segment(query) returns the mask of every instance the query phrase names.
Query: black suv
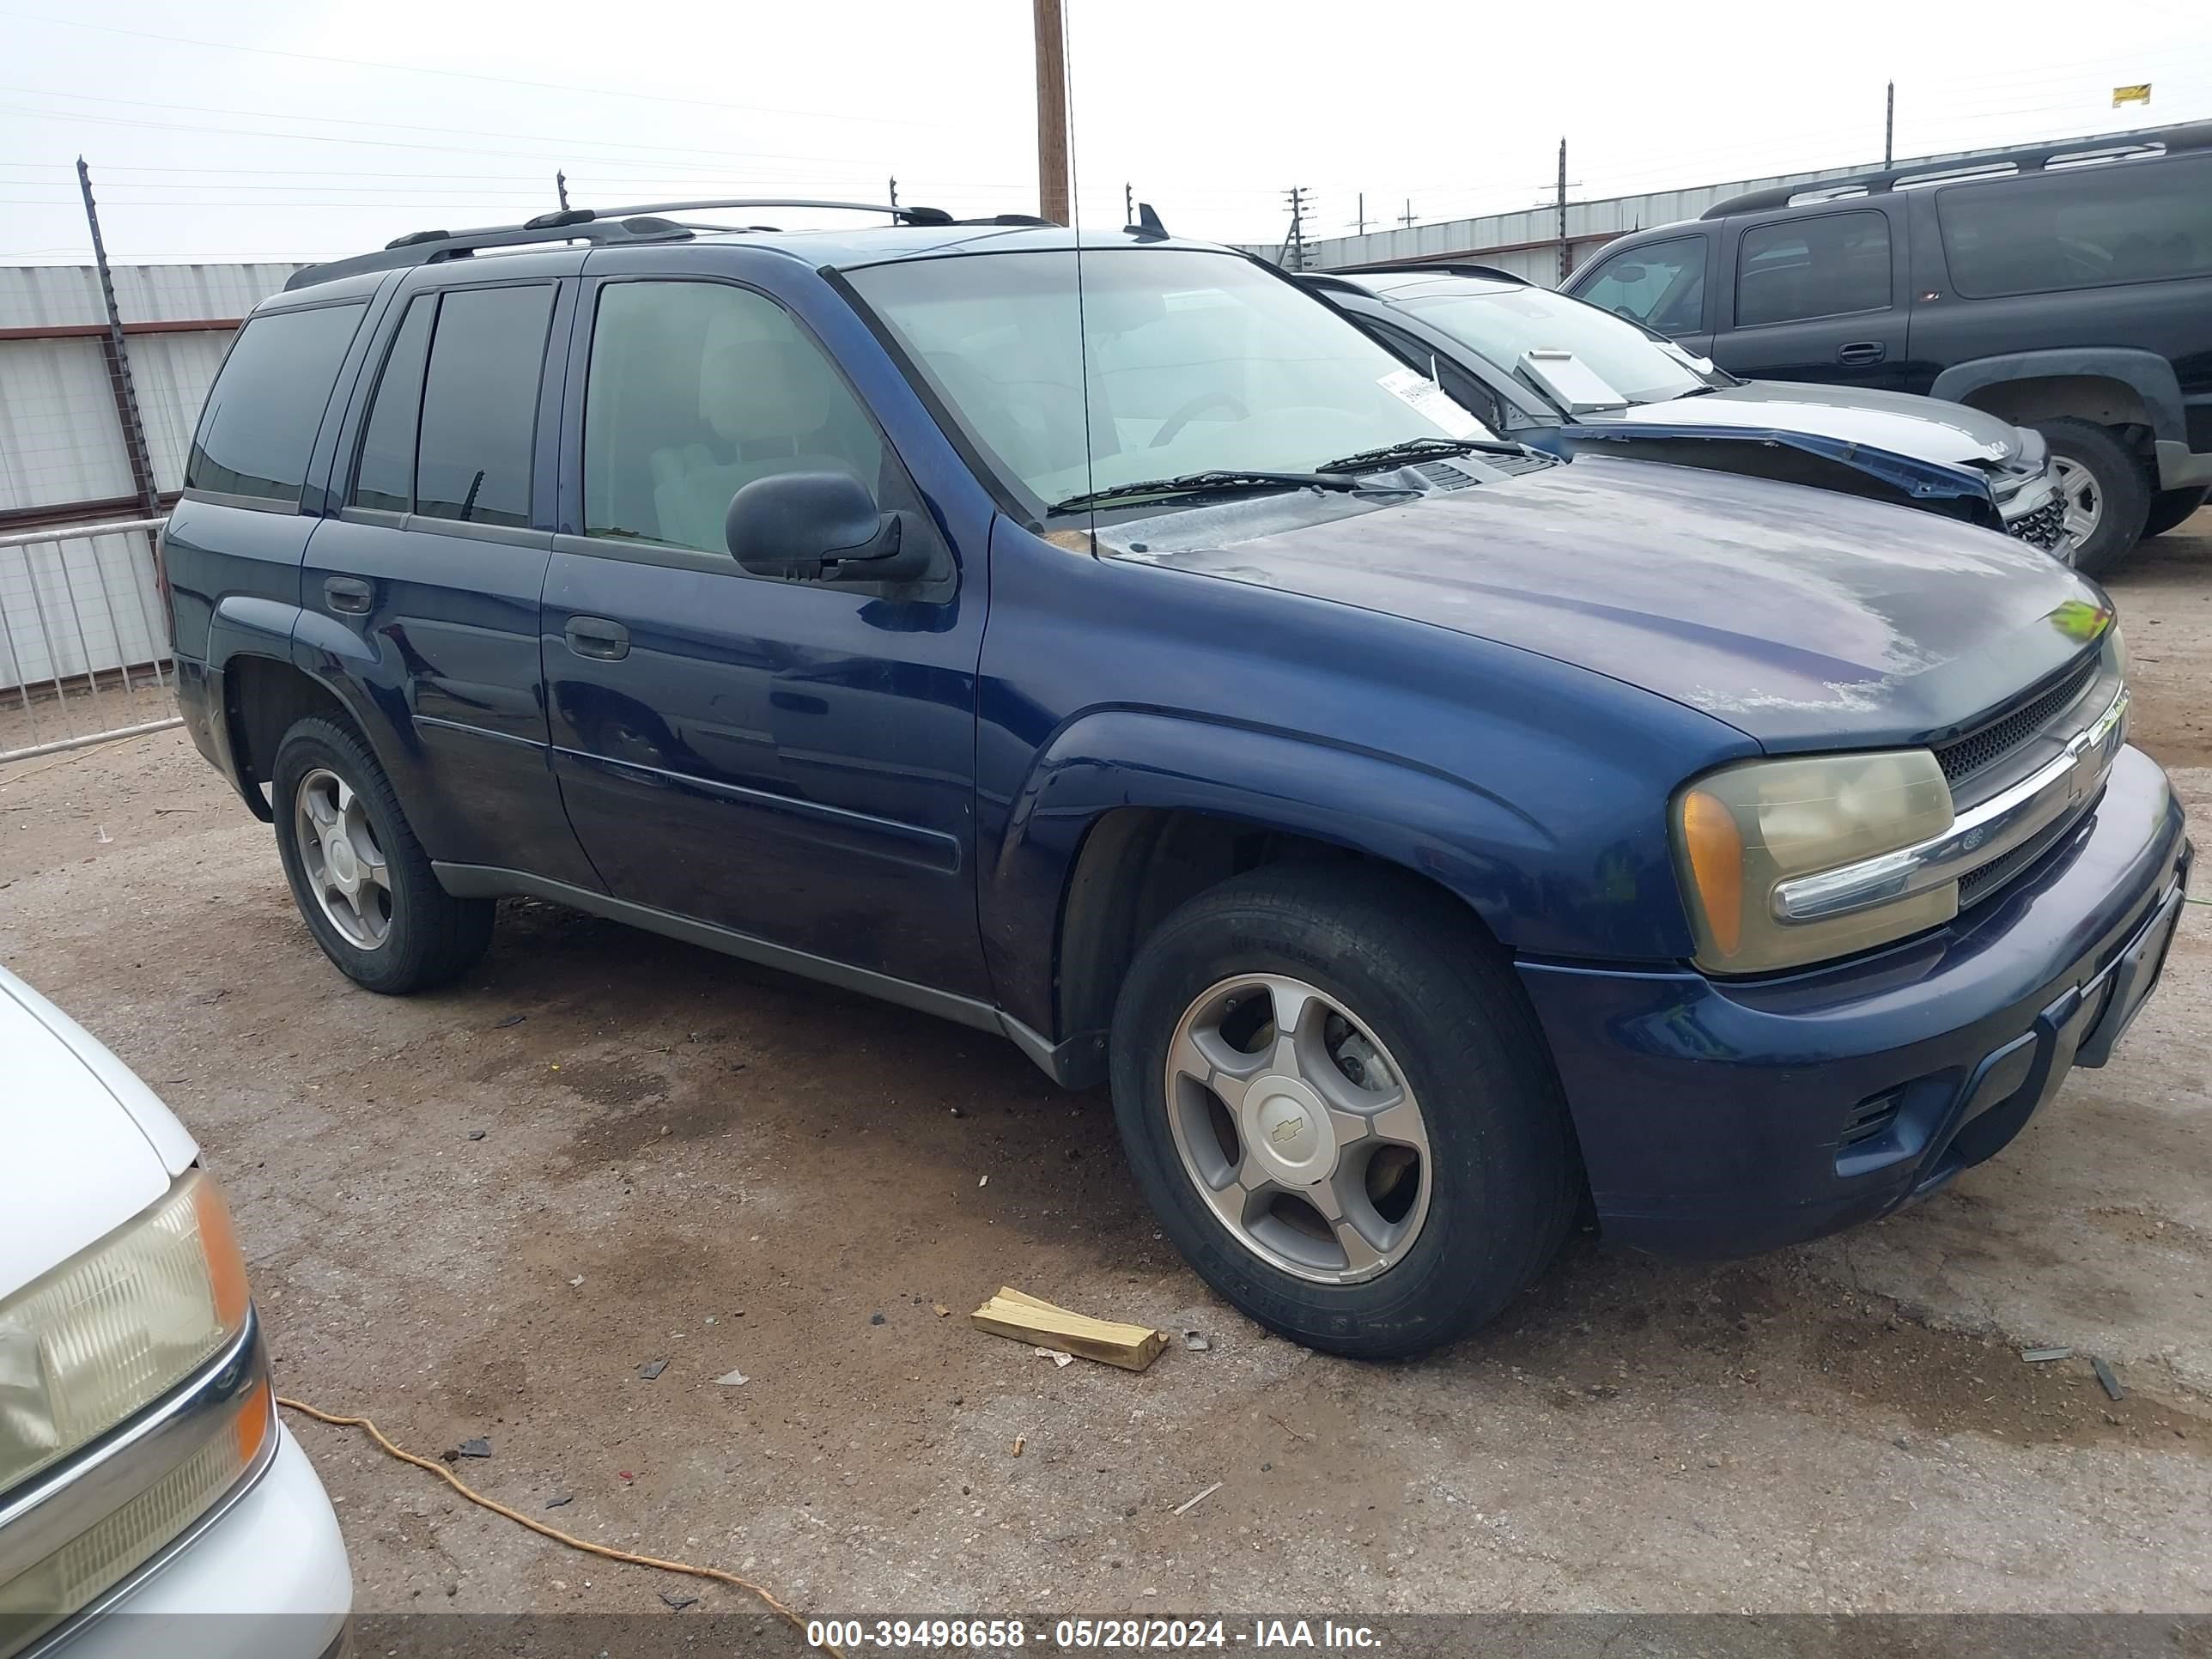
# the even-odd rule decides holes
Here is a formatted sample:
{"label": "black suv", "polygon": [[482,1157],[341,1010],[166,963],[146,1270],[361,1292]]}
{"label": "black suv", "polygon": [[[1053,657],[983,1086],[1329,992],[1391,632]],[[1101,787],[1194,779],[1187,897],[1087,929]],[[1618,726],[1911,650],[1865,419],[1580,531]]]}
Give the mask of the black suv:
{"label": "black suv", "polygon": [[1697,221],[1640,231],[1611,242],[1565,291],[1670,335],[1739,375],[1920,392],[1966,404],[2045,434],[2067,488],[2069,532],[2085,569],[2105,568],[2142,537],[2173,528],[2203,504],[2212,484],[2212,121],[1757,191],[1722,201]]}

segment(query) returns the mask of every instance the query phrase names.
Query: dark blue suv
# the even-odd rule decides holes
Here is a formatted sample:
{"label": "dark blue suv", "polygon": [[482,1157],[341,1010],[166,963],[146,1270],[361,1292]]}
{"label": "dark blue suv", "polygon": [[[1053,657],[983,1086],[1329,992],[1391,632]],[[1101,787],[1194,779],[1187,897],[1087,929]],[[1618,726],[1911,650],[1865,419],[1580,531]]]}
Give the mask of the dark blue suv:
{"label": "dark blue suv", "polygon": [[1240,255],[1143,230],[1112,236],[908,210],[903,222],[846,232],[732,231],[642,210],[403,241],[301,276],[248,321],[210,396],[164,549],[184,709],[197,743],[276,835],[303,917],[343,973],[393,994],[451,980],[486,949],[499,895],[531,894],[1004,1033],[1065,1085],[1107,1080],[1135,1177],[1196,1269],[1242,1310],[1296,1340],[1358,1356],[1409,1354],[1486,1319],[1539,1272],[1584,1208],[1616,1240],[1722,1254],[1799,1240],[1888,1212],[2002,1147],[2076,1065],[2100,1065],[2158,976],[2191,852],[2164,775],[2125,741],[2125,653],[2100,590],[2033,549],[1904,508],[1756,479],[1599,457],[1562,462],[1500,440],[1295,282]]}

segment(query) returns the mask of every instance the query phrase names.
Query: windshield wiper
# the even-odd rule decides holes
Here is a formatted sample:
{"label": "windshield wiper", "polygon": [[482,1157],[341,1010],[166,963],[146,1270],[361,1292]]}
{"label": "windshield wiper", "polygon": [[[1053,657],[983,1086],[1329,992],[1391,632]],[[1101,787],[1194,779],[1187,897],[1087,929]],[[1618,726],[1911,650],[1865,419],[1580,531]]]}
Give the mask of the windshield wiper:
{"label": "windshield wiper", "polygon": [[1361,452],[1322,463],[1316,471],[1325,474],[1340,474],[1378,469],[1396,463],[1410,462],[1425,458],[1478,453],[1522,458],[1534,453],[1525,445],[1505,441],[1418,437],[1398,443]]}
{"label": "windshield wiper", "polygon": [[1307,488],[1343,493],[1401,493],[1359,483],[1334,470],[1325,469],[1311,472],[1235,470],[1212,470],[1168,478],[1125,483],[1081,494],[1052,504],[1050,513],[1071,512],[1112,503],[1183,495],[1218,495]]}

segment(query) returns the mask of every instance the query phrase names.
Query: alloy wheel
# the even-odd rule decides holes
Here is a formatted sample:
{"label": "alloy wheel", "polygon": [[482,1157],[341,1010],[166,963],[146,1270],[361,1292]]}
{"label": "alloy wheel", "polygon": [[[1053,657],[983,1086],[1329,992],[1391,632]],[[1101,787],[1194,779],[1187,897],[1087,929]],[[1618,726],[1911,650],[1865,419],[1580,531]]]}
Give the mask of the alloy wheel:
{"label": "alloy wheel", "polygon": [[389,868],[360,796],[344,779],[326,768],[315,768],[302,778],[295,794],[295,831],[302,868],[325,917],[347,941],[361,950],[374,950],[390,936],[394,905]]}
{"label": "alloy wheel", "polygon": [[2067,565],[2077,564],[2081,548],[2097,530],[2103,514],[2103,495],[2094,472],[2076,461],[2063,456],[2053,457],[2063,507],[2062,534],[2056,551]]}
{"label": "alloy wheel", "polygon": [[1374,1278],[1403,1259],[1419,1236],[1431,1206],[1431,1152],[1421,1108],[1395,1059],[1352,1012],[1310,983],[1285,975],[1256,974],[1221,981],[1194,999],[1176,1026],[1166,1060],[1166,1098],[1172,1133],[1183,1170],[1199,1194],[1239,1243],[1280,1271],[1322,1283],[1351,1284]]}

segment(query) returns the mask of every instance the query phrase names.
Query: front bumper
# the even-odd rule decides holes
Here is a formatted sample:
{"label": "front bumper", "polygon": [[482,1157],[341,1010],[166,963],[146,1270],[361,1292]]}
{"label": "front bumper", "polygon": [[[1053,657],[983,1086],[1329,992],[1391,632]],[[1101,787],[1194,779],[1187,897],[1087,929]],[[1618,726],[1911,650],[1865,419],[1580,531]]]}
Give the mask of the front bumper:
{"label": "front bumper", "polygon": [[352,1604],[352,1586],[348,1560],[331,1505],[304,1451],[280,1427],[278,1450],[265,1473],[213,1522],[142,1573],[122,1595],[34,1650],[38,1659],[321,1659],[339,1650]]}
{"label": "front bumper", "polygon": [[2100,1065],[2154,983],[2178,915],[2190,854],[2182,811],[2155,762],[2123,748],[2096,809],[2003,890],[1940,932],[1852,963],[1784,977],[1724,983],[1687,970],[1626,972],[1523,961],[1519,969],[1547,1035],[1577,1128],[1601,1229],[1613,1240],[1680,1255],[1740,1255],[1820,1236],[1884,1214],[2002,1149],[2076,1065]]}

